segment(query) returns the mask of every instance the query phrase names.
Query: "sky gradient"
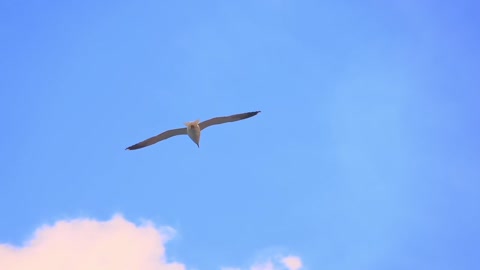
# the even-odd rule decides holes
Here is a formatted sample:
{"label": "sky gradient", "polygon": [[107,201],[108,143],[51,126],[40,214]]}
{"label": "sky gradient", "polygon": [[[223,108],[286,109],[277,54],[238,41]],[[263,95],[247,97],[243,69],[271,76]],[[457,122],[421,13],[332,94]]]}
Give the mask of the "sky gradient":
{"label": "sky gradient", "polygon": [[[68,262],[122,259],[140,269],[150,270],[205,269],[293,270],[348,269],[475,269],[480,267],[480,75],[479,1],[296,1],[270,0],[233,2],[211,1],[0,1],[0,123],[1,127],[0,154],[0,269],[18,270],[34,259],[31,250],[43,255],[45,268],[53,269],[57,249],[81,248]],[[168,129],[180,127],[187,121],[258,110],[263,111],[251,119],[209,128],[203,132],[199,149],[188,137],[176,137],[137,151],[124,151],[126,147]],[[91,248],[105,247],[99,257],[91,257]],[[133,241],[139,245],[125,252],[121,247]],[[62,234],[71,237],[72,241],[54,242]],[[98,264],[88,265],[88,269],[106,269]],[[167,238],[163,229],[169,227],[173,233]],[[125,234],[116,234],[115,228],[125,228]],[[121,254],[138,254],[132,259]]]}

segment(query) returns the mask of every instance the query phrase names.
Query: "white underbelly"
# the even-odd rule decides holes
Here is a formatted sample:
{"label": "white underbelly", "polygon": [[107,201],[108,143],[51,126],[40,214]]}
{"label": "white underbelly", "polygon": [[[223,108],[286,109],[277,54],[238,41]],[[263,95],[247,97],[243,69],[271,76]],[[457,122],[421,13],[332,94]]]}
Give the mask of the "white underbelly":
{"label": "white underbelly", "polygon": [[200,129],[198,128],[187,128],[187,133],[190,138],[196,143],[199,143],[200,137]]}

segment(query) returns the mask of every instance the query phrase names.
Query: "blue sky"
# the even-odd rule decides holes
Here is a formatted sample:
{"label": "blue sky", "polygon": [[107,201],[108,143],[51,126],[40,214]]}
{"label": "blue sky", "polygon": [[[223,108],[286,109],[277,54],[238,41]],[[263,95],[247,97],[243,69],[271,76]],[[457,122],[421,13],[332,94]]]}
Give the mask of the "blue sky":
{"label": "blue sky", "polygon": [[[2,134],[0,145],[0,243],[21,246],[40,225],[81,217],[107,221],[117,212],[136,223],[144,219],[173,227],[178,233],[167,245],[167,256],[196,269],[217,269],[225,265],[246,267],[259,258],[276,254],[294,254],[301,257],[305,269],[471,269],[479,267],[480,215],[480,76],[480,33],[477,16],[480,5],[474,1],[290,1],[284,0],[241,1],[85,1],[1,1],[0,6],[0,90],[0,119]],[[247,120],[210,128],[203,132],[200,149],[186,137],[176,137],[138,151],[124,151],[125,147],[171,128],[181,127],[185,121],[257,110],[263,113]]]}

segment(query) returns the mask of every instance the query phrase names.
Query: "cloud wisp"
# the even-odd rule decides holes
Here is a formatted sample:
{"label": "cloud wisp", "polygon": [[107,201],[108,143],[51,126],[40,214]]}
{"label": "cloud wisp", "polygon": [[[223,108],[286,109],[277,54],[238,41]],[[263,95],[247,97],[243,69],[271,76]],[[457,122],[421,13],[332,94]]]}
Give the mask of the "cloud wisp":
{"label": "cloud wisp", "polygon": [[[249,267],[248,270],[298,270],[302,269],[303,265],[301,258],[297,256],[290,255],[288,256],[278,256],[272,259],[269,259],[258,262]],[[245,270],[241,268],[231,267],[224,267],[220,270]]]}

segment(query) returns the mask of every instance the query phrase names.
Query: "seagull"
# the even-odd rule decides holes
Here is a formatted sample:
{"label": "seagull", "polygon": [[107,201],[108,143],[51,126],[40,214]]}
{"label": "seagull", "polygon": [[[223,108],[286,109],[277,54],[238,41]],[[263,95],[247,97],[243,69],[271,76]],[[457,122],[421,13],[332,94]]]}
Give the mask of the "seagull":
{"label": "seagull", "polygon": [[201,122],[200,120],[196,120],[192,122],[187,122],[183,124],[187,127],[185,128],[171,129],[133,145],[126,148],[125,150],[134,150],[149,146],[158,142],[169,138],[174,136],[181,135],[188,135],[190,138],[199,148],[201,131],[209,126],[233,122],[249,118],[255,116],[262,111],[256,111],[254,112],[250,112],[221,117],[217,117]]}

